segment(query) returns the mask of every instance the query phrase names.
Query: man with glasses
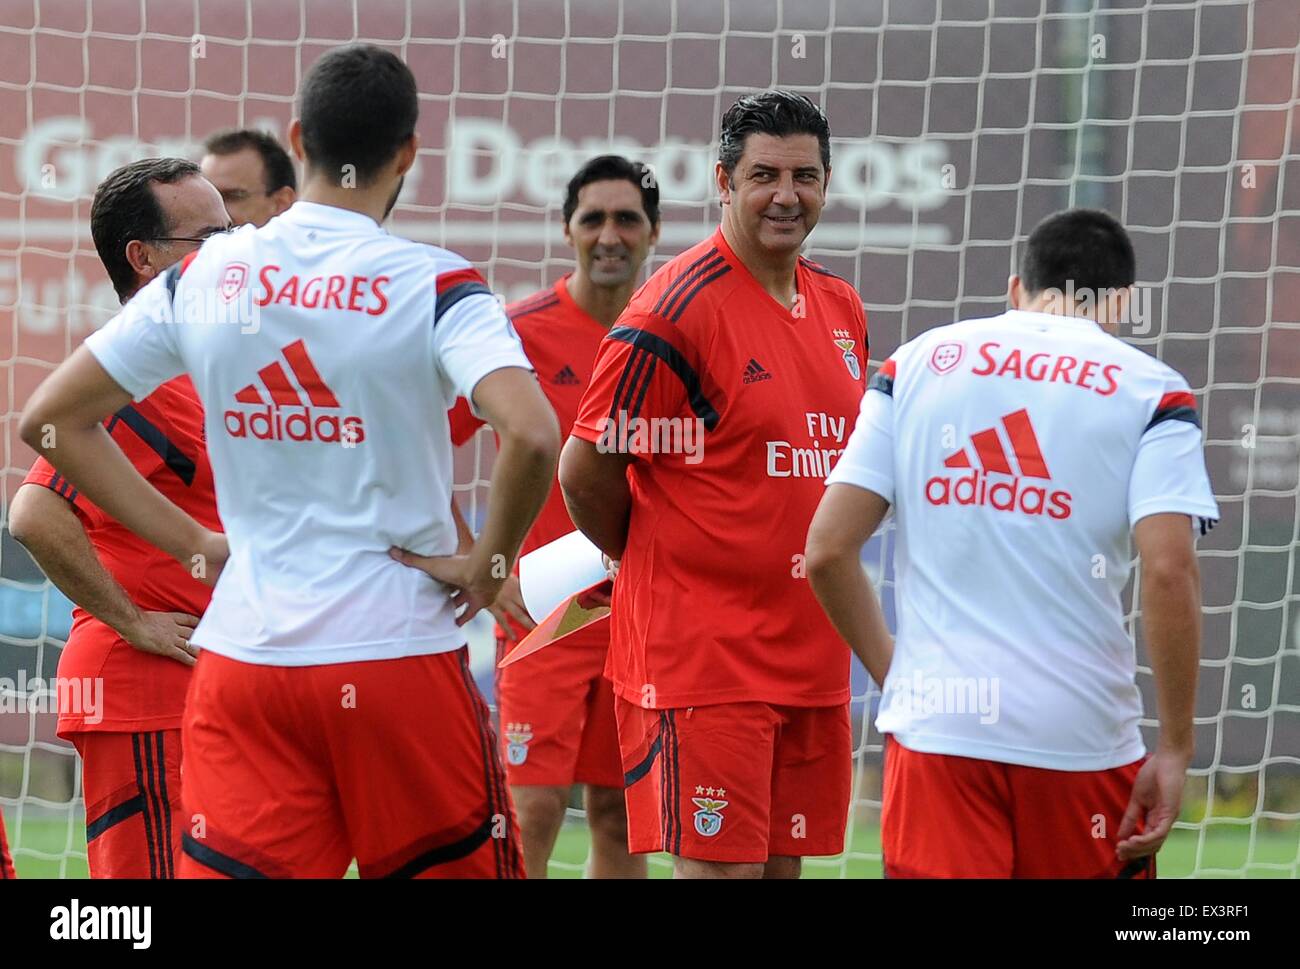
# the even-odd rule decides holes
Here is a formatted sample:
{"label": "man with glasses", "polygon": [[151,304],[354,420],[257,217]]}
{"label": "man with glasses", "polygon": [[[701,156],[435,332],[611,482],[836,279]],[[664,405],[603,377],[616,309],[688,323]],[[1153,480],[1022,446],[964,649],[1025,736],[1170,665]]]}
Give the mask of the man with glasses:
{"label": "man with glasses", "polygon": [[[76,604],[71,634],[58,664],[58,678],[76,687],[66,695],[93,698],[78,709],[59,709],[58,735],[74,744],[82,758],[89,868],[92,877],[173,877],[182,833],[189,826],[180,808],[180,726],[185,697],[197,651],[188,640],[208,602],[211,590],[177,562],[104,514],[43,459],[37,458],[10,506],[9,529],[51,580]],[[91,208],[91,232],[99,255],[122,303],[169,267],[195,254],[205,238],[231,228],[219,193],[192,162],[180,159],[145,159],[115,170],[98,187]],[[104,426],[135,467],[167,497],[210,528],[221,528],[203,433],[203,411],[188,376],[180,376],[115,413]]]}
{"label": "man with glasses", "polygon": [[239,129],[219,132],[208,138],[204,145],[205,154],[199,163],[202,173],[218,190],[235,225],[251,224],[260,227],[290,207],[296,199],[297,182],[293,163],[284,148],[268,133],[253,129]]}

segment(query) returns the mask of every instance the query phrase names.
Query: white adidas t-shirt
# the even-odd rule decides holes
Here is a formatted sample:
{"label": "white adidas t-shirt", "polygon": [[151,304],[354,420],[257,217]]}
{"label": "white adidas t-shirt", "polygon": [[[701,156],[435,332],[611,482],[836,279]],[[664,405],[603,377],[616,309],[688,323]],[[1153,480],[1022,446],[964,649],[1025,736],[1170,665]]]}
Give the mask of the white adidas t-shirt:
{"label": "white adidas t-shirt", "polygon": [[230,556],[193,642],[237,661],[295,667],[452,651],[464,643],[446,587],[388,557],[390,545],[425,554],[451,554],[458,543],[450,509],[453,459],[446,413],[458,395],[469,399],[478,380],[502,366],[532,369],[503,310],[470,263],[454,253],[390,236],[365,214],[300,201],[260,230],[247,227],[208,241],[191,262],[174,266],[139,294],[86,344],[112,377],[138,400],[180,373],[188,371],[206,410],[205,431]]}
{"label": "white adidas t-shirt", "polygon": [[909,749],[1061,770],[1106,770],[1143,756],[1134,648],[1123,626],[1120,597],[1130,572],[1130,530],[1142,517],[1161,512],[1187,513],[1202,532],[1219,516],[1203,460],[1200,426],[1188,384],[1174,370],[1082,319],[1014,311],[934,329],[901,347],[872,379],[847,448],[827,480],[866,488],[891,501],[898,521],[895,564],[898,622],[895,654],[884,688],[876,726]]}

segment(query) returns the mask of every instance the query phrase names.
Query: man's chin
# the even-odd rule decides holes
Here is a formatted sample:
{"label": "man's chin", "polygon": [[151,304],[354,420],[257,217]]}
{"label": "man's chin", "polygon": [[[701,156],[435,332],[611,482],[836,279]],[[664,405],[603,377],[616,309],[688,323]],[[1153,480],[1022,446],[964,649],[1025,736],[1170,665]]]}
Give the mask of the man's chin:
{"label": "man's chin", "polygon": [[621,267],[617,269],[602,269],[592,266],[588,272],[588,277],[594,285],[602,287],[617,287],[625,284],[635,277],[635,273],[631,268]]}
{"label": "man's chin", "polygon": [[802,246],[811,230],[805,227],[803,223],[797,223],[789,230],[779,230],[764,222],[760,230],[758,241],[763,249],[772,253],[787,253],[791,251],[798,251]]}

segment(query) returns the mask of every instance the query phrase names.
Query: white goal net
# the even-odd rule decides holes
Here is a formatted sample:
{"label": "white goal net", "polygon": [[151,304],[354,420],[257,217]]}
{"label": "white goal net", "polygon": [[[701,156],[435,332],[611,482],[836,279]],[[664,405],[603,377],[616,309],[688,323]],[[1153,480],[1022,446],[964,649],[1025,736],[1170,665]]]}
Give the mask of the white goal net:
{"label": "white goal net", "polygon": [[[116,307],[89,236],[89,203],[97,182],[116,166],[146,155],[196,155],[202,139],[223,126],[263,126],[283,138],[302,71],[327,49],[356,38],[389,46],[407,59],[421,87],[420,160],[392,220],[391,232],[463,251],[508,299],[545,287],[572,265],[559,228],[564,182],[586,158],[612,149],[654,165],[664,199],[664,229],[653,267],[706,236],[719,216],[710,188],[719,117],[740,93],[777,86],[803,91],[824,107],[833,129],[831,198],[807,254],[854,284],[867,307],[873,364],[928,327],[1001,310],[1017,244],[1045,214],[1075,203],[1110,208],[1131,231],[1138,253],[1141,315],[1124,337],[1185,373],[1201,404],[1209,465],[1224,520],[1199,546],[1205,593],[1205,637],[1197,711],[1197,751],[1182,818],[1160,861],[1164,876],[1296,876],[1300,855],[1300,523],[1300,9],[1295,0],[361,0],[26,0],[0,0],[0,432],[6,508],[34,455],[16,439],[16,420],[34,386]],[[0,801],[21,875],[85,876],[85,840],[76,754],[56,737],[47,694],[69,626],[68,605],[5,531],[0,549]],[[806,863],[807,876],[878,875],[881,739],[868,722],[877,695],[855,668],[856,782],[846,855]],[[482,433],[458,454],[457,480],[471,518],[482,512],[492,439]],[[580,874],[586,848],[577,808],[552,861],[553,874]],[[889,534],[869,544],[866,558],[893,618]],[[474,671],[490,694],[492,658],[481,626]],[[1149,712],[1155,710],[1149,670],[1139,676]]]}

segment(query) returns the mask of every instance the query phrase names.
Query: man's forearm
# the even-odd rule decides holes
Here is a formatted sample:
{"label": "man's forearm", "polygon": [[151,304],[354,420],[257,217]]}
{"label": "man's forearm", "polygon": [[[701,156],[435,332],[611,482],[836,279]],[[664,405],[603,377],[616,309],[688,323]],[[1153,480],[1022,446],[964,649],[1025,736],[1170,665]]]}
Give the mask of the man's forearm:
{"label": "man's forearm", "polygon": [[1148,654],[1155,679],[1158,717],[1160,726],[1159,746],[1190,754],[1194,746],[1193,721],[1200,652],[1201,626],[1201,604],[1199,571],[1194,567],[1190,570],[1166,572],[1143,569],[1141,599]]}
{"label": "man's forearm", "polygon": [[107,514],[139,536],[188,566],[202,528],[194,519],[164,496],[139,473],[100,423],[90,426],[56,425],[54,437],[58,446],[38,450],[88,498]]}
{"label": "man's forearm", "polygon": [[621,485],[608,488],[602,497],[593,497],[586,493],[575,501],[566,493],[566,505],[576,528],[613,560],[621,559],[626,545],[630,517],[631,495],[625,481]]}
{"label": "man's forearm", "polygon": [[470,553],[476,569],[501,567],[505,570],[497,578],[504,578],[512,567],[523,539],[546,501],[555,473],[555,451],[531,447],[508,436],[502,436],[494,465],[483,532]]}
{"label": "man's forearm", "polygon": [[878,685],[883,684],[892,660],[893,642],[885,622],[879,602],[856,554],[845,554],[824,561],[809,571],[809,580],[815,594],[832,623]]}
{"label": "man's forearm", "polygon": [[64,498],[39,485],[29,484],[20,488],[11,506],[10,532],[29,552],[50,581],[74,603],[127,638],[140,614],[123,589],[101,563],[76,513]]}
{"label": "man's forearm", "polygon": [[568,441],[561,456],[560,479],[566,507],[575,526],[611,559],[621,559],[626,544],[631,511],[631,493],[627,478],[627,467],[632,459],[625,455],[601,452],[588,442],[575,437]]}

